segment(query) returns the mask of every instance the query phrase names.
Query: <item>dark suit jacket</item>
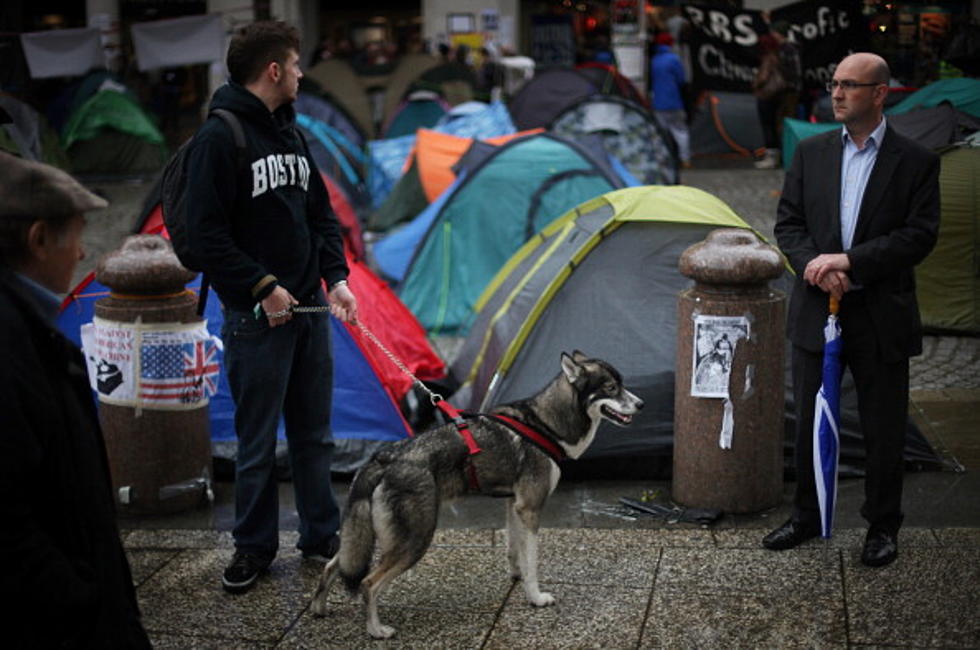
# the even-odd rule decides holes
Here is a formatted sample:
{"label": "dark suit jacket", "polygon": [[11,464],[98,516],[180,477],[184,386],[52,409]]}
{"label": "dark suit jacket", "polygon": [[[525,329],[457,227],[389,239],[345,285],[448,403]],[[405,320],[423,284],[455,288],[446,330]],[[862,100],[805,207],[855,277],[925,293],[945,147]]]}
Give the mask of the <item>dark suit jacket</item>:
{"label": "dark suit jacket", "polygon": [[[939,156],[896,132],[887,125],[861,204],[851,250],[847,251],[851,266],[850,281],[862,285],[883,360],[891,363],[921,353],[921,324],[915,292],[914,266],[926,257],[937,240],[940,212],[939,179]],[[828,294],[802,280],[806,264],[821,253],[843,253],[840,229],[840,175],[842,159],[841,131],[837,129],[804,140],[797,146],[791,166],[786,175],[775,228],[777,243],[797,274],[788,315],[788,335],[793,344],[818,353],[824,344],[823,328],[828,314]]]}
{"label": "dark suit jacket", "polygon": [[119,537],[106,452],[81,352],[41,317],[27,289],[6,269],[0,267],[0,344],[6,355],[0,369],[0,552],[8,561],[0,576],[0,596],[6,604],[0,610],[4,648],[150,648],[150,644],[142,628],[129,565]]}

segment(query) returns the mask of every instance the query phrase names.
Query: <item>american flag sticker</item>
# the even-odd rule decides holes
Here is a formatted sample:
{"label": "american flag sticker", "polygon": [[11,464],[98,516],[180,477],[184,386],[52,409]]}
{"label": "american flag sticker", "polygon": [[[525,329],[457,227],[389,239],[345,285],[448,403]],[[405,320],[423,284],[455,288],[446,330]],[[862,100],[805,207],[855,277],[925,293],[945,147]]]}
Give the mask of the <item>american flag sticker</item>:
{"label": "american flag sticker", "polygon": [[183,341],[168,333],[162,335],[155,333],[144,333],[140,363],[139,398],[145,405],[164,404],[198,404],[216,393],[218,368],[216,359],[216,346],[210,340]]}

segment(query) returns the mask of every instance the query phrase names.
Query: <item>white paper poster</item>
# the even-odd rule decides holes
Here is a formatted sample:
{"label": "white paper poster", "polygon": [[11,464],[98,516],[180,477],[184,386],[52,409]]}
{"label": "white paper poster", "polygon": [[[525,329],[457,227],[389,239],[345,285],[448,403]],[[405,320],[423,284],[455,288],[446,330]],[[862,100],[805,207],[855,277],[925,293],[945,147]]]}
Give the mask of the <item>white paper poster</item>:
{"label": "white paper poster", "polygon": [[216,354],[222,342],[208,333],[205,322],[173,325],[124,323],[95,318],[93,322],[81,327],[82,348],[86,359],[91,387],[98,393],[100,401],[118,405],[170,409],[192,409],[204,405],[217,390],[219,366]]}
{"label": "white paper poster", "polygon": [[739,339],[750,337],[749,322],[745,316],[734,317],[699,315],[694,317],[694,341],[692,359],[692,376],[691,395],[697,397],[728,398],[728,385],[735,348]]}

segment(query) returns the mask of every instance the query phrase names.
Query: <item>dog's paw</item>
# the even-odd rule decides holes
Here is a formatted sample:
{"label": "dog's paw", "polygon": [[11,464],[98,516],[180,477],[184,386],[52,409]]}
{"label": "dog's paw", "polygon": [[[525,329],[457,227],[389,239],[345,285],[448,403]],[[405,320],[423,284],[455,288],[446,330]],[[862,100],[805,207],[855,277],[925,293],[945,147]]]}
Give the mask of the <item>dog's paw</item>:
{"label": "dog's paw", "polygon": [[328,611],[327,603],[325,597],[321,598],[319,595],[314,597],[311,603],[311,611],[315,617],[323,617],[327,615]]}
{"label": "dog's paw", "polygon": [[528,599],[531,604],[537,607],[545,607],[554,605],[556,601],[553,595],[547,592],[540,592],[533,595],[529,595]]}
{"label": "dog's paw", "polygon": [[387,625],[379,624],[376,626],[369,626],[367,631],[370,636],[376,639],[387,639],[393,637],[396,631],[393,627]]}

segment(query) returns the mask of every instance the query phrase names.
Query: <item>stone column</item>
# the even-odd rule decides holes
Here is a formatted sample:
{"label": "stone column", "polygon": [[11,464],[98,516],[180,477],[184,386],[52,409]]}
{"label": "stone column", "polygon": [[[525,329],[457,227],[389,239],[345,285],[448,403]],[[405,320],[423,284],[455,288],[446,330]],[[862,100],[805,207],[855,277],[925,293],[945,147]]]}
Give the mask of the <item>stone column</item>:
{"label": "stone column", "polygon": [[[99,416],[104,433],[115,495],[120,512],[135,514],[171,513],[197,505],[212,497],[210,484],[211,455],[208,402],[206,398],[193,400],[186,404],[158,406],[143,401],[138,397],[127,405],[117,403],[100,392]],[[197,295],[184,287],[196,275],[181,266],[169,243],[158,235],[138,235],[127,238],[120,249],[104,256],[97,265],[96,279],[111,289],[110,295],[95,304],[96,325],[101,325],[104,332],[125,331],[127,324],[136,323],[141,331],[158,331],[175,324],[201,322],[196,313]],[[141,364],[140,335],[131,346],[134,361]]]}
{"label": "stone column", "polygon": [[714,508],[733,513],[755,512],[781,503],[783,479],[784,399],[784,348],[785,294],[769,288],[767,282],[780,276],[784,269],[781,254],[748,230],[728,228],[712,231],[704,241],[688,248],[679,259],[679,272],[695,280],[695,286],[680,293],[678,304],[678,333],[676,369],[672,498],[679,503],[696,508]]}

